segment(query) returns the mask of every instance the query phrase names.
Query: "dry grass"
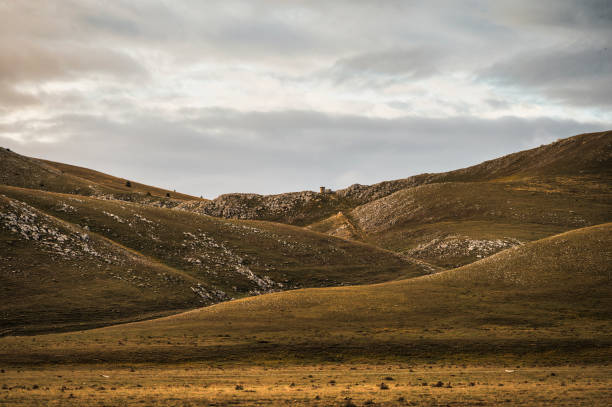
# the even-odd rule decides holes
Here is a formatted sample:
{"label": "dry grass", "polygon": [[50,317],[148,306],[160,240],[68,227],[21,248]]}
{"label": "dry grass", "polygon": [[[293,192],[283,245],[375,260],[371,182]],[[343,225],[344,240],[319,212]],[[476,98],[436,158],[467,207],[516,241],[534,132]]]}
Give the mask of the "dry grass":
{"label": "dry grass", "polygon": [[607,363],[612,356],[612,303],[610,271],[612,223],[570,232],[503,252],[468,266],[428,276],[375,285],[294,290],[227,302],[166,318],[75,333],[39,336],[31,342],[28,338],[10,337],[0,339],[0,360],[7,364],[84,363],[95,360],[123,363],[166,363],[207,360],[222,363],[290,363],[342,361],[363,362],[378,360],[419,363],[517,363],[533,365],[574,363],[583,364]]}
{"label": "dry grass", "polygon": [[607,366],[557,366],[553,368],[528,368],[513,366],[478,367],[472,366],[426,366],[371,364],[344,365],[338,364],[291,366],[280,368],[251,367],[238,369],[229,367],[217,368],[203,364],[182,364],[161,367],[153,366],[80,365],[44,368],[7,369],[0,376],[0,405],[23,406],[139,406],[146,405],[187,407],[192,406],[270,406],[281,405],[304,406],[474,406],[480,405],[533,406],[606,406],[612,396],[612,369]]}
{"label": "dry grass", "polygon": [[[129,320],[138,320],[152,313],[161,314],[268,291],[310,287],[381,282],[428,273],[427,267],[376,247],[332,237],[292,226],[267,222],[218,219],[192,213],[134,203],[0,186],[0,193],[9,197],[0,200],[0,336],[9,328],[15,333],[89,327]],[[60,234],[38,233],[29,239],[17,230],[21,227],[28,230],[33,227],[63,230],[62,235],[71,237],[69,245]],[[38,213],[36,220],[19,219],[16,225],[9,225],[2,214],[14,213],[19,217],[27,212]],[[191,288],[199,285],[213,297],[201,298]],[[85,245],[93,247],[103,256],[92,256],[82,251]],[[51,249],[55,244],[70,252],[70,257]],[[10,202],[24,209],[10,209]],[[220,289],[226,295],[214,296]]]}

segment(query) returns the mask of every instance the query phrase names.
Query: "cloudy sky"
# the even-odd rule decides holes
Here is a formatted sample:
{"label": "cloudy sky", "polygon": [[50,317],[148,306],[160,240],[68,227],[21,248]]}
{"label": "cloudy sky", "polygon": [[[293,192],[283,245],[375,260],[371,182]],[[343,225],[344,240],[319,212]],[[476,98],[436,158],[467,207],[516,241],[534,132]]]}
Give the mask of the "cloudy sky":
{"label": "cloudy sky", "polygon": [[0,0],[0,144],[23,154],[85,166],[130,179],[211,198],[226,192],[275,193],[318,188],[321,184],[335,188],[457,168],[576,134],[612,129],[612,4],[609,0],[446,1],[284,0],[218,0],[118,1],[56,0],[26,1]]}

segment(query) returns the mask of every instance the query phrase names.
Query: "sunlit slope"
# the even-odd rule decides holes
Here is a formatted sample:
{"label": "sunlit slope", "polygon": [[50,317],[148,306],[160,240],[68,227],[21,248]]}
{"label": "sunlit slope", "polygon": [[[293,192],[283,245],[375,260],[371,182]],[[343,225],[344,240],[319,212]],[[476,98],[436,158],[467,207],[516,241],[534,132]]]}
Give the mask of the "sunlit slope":
{"label": "sunlit slope", "polygon": [[[504,251],[483,260],[461,268],[418,278],[375,285],[301,290],[276,293],[229,302],[161,319],[73,334],[41,337],[34,343],[8,337],[0,341],[0,358],[7,362],[68,361],[88,361],[95,355],[103,360],[126,361],[174,361],[178,360],[233,361],[381,360],[392,359],[415,362],[444,360],[456,363],[476,362],[525,361],[530,363],[605,362],[612,356],[612,288],[611,271],[612,223],[573,231]],[[119,337],[123,345],[114,345]]]}
{"label": "sunlit slope", "polygon": [[79,227],[47,215],[22,202],[0,195],[0,335],[71,329],[79,329],[168,314],[173,311],[195,307],[202,303],[191,287],[197,287],[198,281],[185,274],[160,264]]}
{"label": "sunlit slope", "polygon": [[471,167],[443,174],[434,174],[422,185],[402,189],[391,194],[313,224],[309,228],[320,232],[368,242],[421,259],[445,268],[461,266],[510,247],[572,229],[612,221],[612,176],[610,171],[612,152],[612,132],[603,132],[572,137],[548,145],[514,154]]}
{"label": "sunlit slope", "polygon": [[354,184],[349,187],[329,193],[307,191],[270,195],[246,194],[227,194],[206,202],[185,203],[184,208],[218,217],[268,220],[304,226],[335,216],[339,211],[347,213],[353,208],[385,197],[398,191],[423,185],[450,182],[485,182],[502,179],[511,179],[515,180],[533,178],[549,180],[558,177],[594,177],[599,179],[612,177],[612,132],[606,132],[583,134],[556,141],[550,144],[508,155],[465,168],[443,173],[427,173],[396,180],[386,181],[371,185]]}
{"label": "sunlit slope", "polygon": [[45,160],[37,160],[43,163],[47,164],[60,170],[65,174],[78,177],[89,181],[106,188],[116,194],[149,194],[152,196],[164,198],[168,194],[172,199],[179,200],[201,200],[193,196],[135,182],[130,180],[130,186],[126,186],[126,179],[120,178],[97,171],[82,167]]}
{"label": "sunlit slope", "polygon": [[582,175],[594,175],[598,177],[612,177],[612,130],[594,133],[586,133],[558,140],[552,143],[535,148],[514,153],[473,166],[441,174],[436,177],[438,182],[464,181],[468,182],[493,180],[508,177],[541,177],[545,178],[561,176],[562,177]]}
{"label": "sunlit slope", "polygon": [[612,190],[609,184],[596,179],[566,179],[547,182],[510,182],[446,183],[426,185],[401,191],[357,208],[348,214],[358,229],[367,236],[367,240],[387,248],[405,253],[445,267],[462,265],[514,245],[573,229],[612,221]]}
{"label": "sunlit slope", "polygon": [[102,196],[131,201],[138,201],[167,206],[174,206],[185,200],[200,201],[200,199],[192,196],[138,183],[131,180],[127,186],[128,180],[85,168],[44,160],[24,156],[0,147],[0,184],[57,192],[91,196]]}
{"label": "sunlit slope", "polygon": [[[436,270],[428,265],[366,244],[352,242],[286,225],[252,221],[232,221],[208,217],[187,212],[126,202],[0,186],[5,203],[0,209],[0,256],[4,278],[8,278],[1,302],[5,309],[2,327],[35,325],[48,318],[56,325],[108,321],[107,315],[96,314],[101,307],[115,310],[110,316],[131,316],[148,309],[155,311],[201,306],[239,297],[295,288],[374,283],[422,275]],[[141,267],[147,275],[136,278],[134,268],[122,259],[125,253],[133,253],[156,265]],[[108,253],[101,258],[92,258],[86,242],[80,243],[81,236],[103,241]],[[54,235],[45,232],[43,241],[36,221],[41,220],[72,231]],[[156,287],[142,294],[138,284],[148,282]],[[69,242],[71,248],[68,257],[60,255]],[[156,303],[132,308],[131,302],[146,304],[150,300]],[[53,279],[59,278],[63,289],[57,290]],[[27,215],[27,211],[38,213],[36,220]],[[41,297],[32,297],[23,293],[39,293]],[[67,244],[64,236],[72,236]],[[19,212],[10,205],[24,209]],[[61,300],[64,295],[66,308]],[[44,315],[37,312],[43,308]]]}

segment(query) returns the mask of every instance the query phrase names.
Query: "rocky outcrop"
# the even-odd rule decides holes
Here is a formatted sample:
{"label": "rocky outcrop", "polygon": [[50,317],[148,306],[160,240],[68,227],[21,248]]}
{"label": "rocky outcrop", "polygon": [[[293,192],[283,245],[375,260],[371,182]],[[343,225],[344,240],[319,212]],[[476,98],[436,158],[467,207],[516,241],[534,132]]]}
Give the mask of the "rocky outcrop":
{"label": "rocky outcrop", "polygon": [[174,208],[223,218],[238,219],[267,220],[298,225],[307,225],[326,218],[340,211],[350,209],[355,207],[389,195],[399,190],[423,184],[433,179],[431,175],[425,174],[404,179],[392,181],[387,181],[372,185],[365,185],[355,184],[345,189],[325,193],[310,191],[293,192],[274,195],[263,195],[248,193],[240,193],[224,194],[210,201],[189,201],[180,203]]}
{"label": "rocky outcrop", "polygon": [[457,267],[492,255],[500,251],[513,247],[523,245],[523,242],[517,239],[508,237],[497,239],[474,239],[467,236],[455,235],[450,235],[443,238],[436,238],[428,242],[419,245],[415,248],[404,252],[410,257],[424,260],[448,267]]}
{"label": "rocky outcrop", "polygon": [[322,218],[334,212],[334,209],[347,203],[332,193],[319,193],[311,191],[302,191],[273,195],[263,195],[247,193],[236,193],[222,195],[211,201],[190,201],[178,205],[176,209],[189,211],[204,214],[211,216],[233,219],[246,219],[276,221],[292,224],[302,225],[307,224]]}

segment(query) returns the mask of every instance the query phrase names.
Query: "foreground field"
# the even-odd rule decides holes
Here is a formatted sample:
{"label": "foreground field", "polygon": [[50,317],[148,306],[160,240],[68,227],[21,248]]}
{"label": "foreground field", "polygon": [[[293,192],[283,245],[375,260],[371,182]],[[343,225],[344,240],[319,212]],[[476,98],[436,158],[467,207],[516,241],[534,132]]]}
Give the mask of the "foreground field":
{"label": "foreground field", "polygon": [[429,366],[356,364],[352,365],[333,364],[298,366],[279,368],[254,367],[244,368],[217,368],[202,364],[182,364],[169,366],[152,366],[80,365],[44,368],[7,369],[0,376],[0,406],[140,406],[145,405],[168,406],[263,406],[280,405],[303,406],[479,406],[487,405],[526,406],[605,406],[612,396],[612,368],[608,366],[562,366],[543,368],[512,366],[477,367],[469,366]]}

